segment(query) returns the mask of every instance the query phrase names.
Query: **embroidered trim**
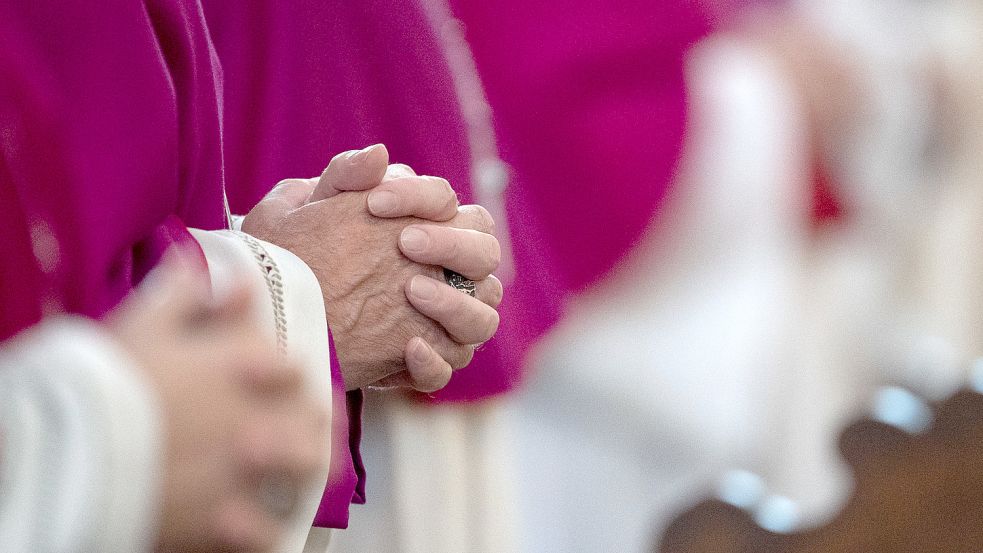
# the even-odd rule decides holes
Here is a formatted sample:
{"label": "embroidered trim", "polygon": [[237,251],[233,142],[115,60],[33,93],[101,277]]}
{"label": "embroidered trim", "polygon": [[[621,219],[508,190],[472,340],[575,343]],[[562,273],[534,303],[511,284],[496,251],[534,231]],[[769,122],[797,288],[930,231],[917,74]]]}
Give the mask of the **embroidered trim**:
{"label": "embroidered trim", "polygon": [[285,295],[282,275],[278,266],[271,255],[266,250],[260,241],[249,235],[239,231],[231,231],[237,236],[249,247],[265,279],[272,302],[274,315],[274,324],[277,347],[277,351],[281,354],[286,354],[287,348],[287,321],[285,311]]}

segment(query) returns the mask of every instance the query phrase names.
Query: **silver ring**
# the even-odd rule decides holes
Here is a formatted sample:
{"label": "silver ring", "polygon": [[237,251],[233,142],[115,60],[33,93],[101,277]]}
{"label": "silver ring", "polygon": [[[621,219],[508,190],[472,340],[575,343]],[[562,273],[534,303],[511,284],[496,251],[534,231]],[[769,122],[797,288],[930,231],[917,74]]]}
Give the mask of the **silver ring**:
{"label": "silver ring", "polygon": [[444,268],[443,270],[445,280],[449,285],[462,292],[472,297],[476,297],[476,286],[475,281],[468,279],[462,275],[450,269]]}
{"label": "silver ring", "polygon": [[263,478],[259,483],[258,496],[259,504],[271,515],[282,520],[290,517],[294,512],[299,501],[299,491],[290,478],[283,475],[270,475]]}

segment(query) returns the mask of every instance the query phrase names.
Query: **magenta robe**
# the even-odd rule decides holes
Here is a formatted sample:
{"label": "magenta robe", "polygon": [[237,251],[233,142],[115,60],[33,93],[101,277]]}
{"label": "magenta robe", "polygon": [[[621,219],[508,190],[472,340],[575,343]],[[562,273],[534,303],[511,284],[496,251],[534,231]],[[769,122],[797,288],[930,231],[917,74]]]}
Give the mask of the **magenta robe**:
{"label": "magenta robe", "polygon": [[138,2],[120,0],[103,2],[6,2],[0,5],[0,126],[2,165],[0,248],[4,274],[0,288],[0,339],[38,322],[45,312],[64,311],[100,317],[119,302],[157,261],[165,248],[175,241],[191,241],[184,224],[207,229],[221,228],[224,221],[222,198],[223,171],[217,78],[209,40],[196,2]]}
{"label": "magenta robe", "polygon": [[[0,340],[38,322],[47,313],[70,312],[99,318],[121,301],[174,243],[195,244],[186,227],[215,230],[225,226],[221,72],[198,0],[107,0],[96,2],[71,0],[55,2],[0,2],[0,201],[5,214],[0,219],[0,261],[4,275],[0,283]],[[347,418],[341,413],[342,430],[334,435],[345,444],[325,502],[337,515],[326,522],[337,527],[347,525],[347,507],[355,490],[356,476],[347,448]],[[335,362],[332,374],[340,376]]]}
{"label": "magenta robe", "polygon": [[552,268],[566,290],[580,291],[597,282],[614,269],[648,229],[663,202],[680,158],[686,117],[686,95],[683,71],[684,56],[691,45],[711,31],[710,13],[701,0],[566,0],[559,2],[516,0],[451,0],[456,14],[463,22],[498,123],[500,136],[508,148],[507,159],[528,186],[534,215],[547,231],[545,246],[554,252]]}

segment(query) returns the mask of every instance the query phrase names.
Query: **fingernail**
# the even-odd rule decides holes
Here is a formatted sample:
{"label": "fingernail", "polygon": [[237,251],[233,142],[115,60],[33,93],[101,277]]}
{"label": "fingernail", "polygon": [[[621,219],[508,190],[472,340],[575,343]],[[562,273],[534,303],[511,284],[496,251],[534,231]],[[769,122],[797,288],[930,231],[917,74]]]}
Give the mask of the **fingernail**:
{"label": "fingernail", "polygon": [[349,159],[354,162],[360,162],[366,158],[367,158],[369,154],[377,149],[382,146],[381,142],[380,144],[375,144],[354,152]]}
{"label": "fingernail", "polygon": [[411,353],[413,357],[417,362],[424,363],[430,361],[430,351],[425,341],[421,339],[417,339],[414,345]]}
{"label": "fingernail", "polygon": [[418,298],[425,301],[433,300],[436,296],[437,292],[437,285],[432,281],[422,276],[417,275],[411,281],[410,289],[411,293]]}
{"label": "fingernail", "polygon": [[375,191],[369,194],[367,201],[369,210],[373,215],[381,216],[389,214],[395,211],[397,207],[397,198],[396,194],[390,191],[383,190],[381,191]]}
{"label": "fingernail", "polygon": [[403,230],[400,237],[400,243],[404,251],[409,252],[421,252],[425,250],[429,244],[429,235],[425,232],[417,228],[410,227]]}

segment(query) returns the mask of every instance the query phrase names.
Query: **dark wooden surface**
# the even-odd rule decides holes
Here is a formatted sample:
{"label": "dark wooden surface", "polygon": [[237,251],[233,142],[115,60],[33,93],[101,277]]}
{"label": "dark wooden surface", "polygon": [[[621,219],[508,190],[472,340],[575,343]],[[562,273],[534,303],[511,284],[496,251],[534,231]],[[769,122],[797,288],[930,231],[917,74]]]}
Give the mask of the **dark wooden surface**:
{"label": "dark wooden surface", "polygon": [[858,421],[841,435],[840,450],[856,474],[856,489],[841,513],[826,526],[788,535],[771,533],[759,527],[748,513],[731,505],[715,500],[704,501],[679,517],[669,527],[653,551],[665,553],[983,553],[983,396],[966,390],[933,407],[933,426],[921,434],[910,434],[891,426],[869,420]]}

